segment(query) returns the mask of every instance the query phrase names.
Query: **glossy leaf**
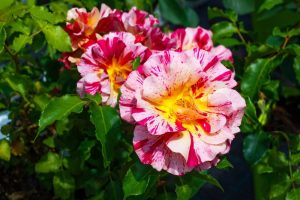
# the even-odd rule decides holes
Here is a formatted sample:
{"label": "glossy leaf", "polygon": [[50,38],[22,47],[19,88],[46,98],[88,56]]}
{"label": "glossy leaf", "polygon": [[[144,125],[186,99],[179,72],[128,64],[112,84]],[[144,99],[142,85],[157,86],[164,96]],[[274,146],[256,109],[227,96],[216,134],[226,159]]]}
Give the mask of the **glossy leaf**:
{"label": "glossy leaf", "polygon": [[180,4],[180,1],[176,0],[159,0],[159,8],[162,15],[165,19],[175,24],[180,25],[190,26],[194,27],[198,25],[198,17],[196,13],[192,9],[188,8],[183,8],[183,5]]}
{"label": "glossy leaf", "polygon": [[300,188],[296,188],[298,189],[294,189],[288,192],[286,197],[285,200],[298,200],[300,196]]}
{"label": "glossy leaf", "polygon": [[6,37],[6,32],[4,28],[3,29],[3,25],[0,29],[0,53],[3,51],[5,43]]}
{"label": "glossy leaf", "polygon": [[43,32],[49,45],[62,52],[67,52],[71,50],[71,44],[70,39],[67,33],[59,26],[52,25],[44,21],[37,19],[36,20]]}
{"label": "glossy leaf", "polygon": [[300,57],[295,57],[294,60],[293,67],[295,72],[296,78],[299,84],[300,82]]}
{"label": "glossy leaf", "polygon": [[246,70],[241,83],[241,90],[243,94],[248,96],[251,98],[255,97],[255,96],[260,89],[263,84],[264,83],[268,80],[269,76],[270,73],[278,66],[282,63],[283,59],[284,58],[271,57],[273,58],[262,59],[258,59],[254,62],[249,65]]}
{"label": "glossy leaf", "polygon": [[9,142],[5,139],[1,139],[0,142],[0,159],[7,161],[9,161],[11,157],[11,150]]}
{"label": "glossy leaf", "polygon": [[109,156],[107,150],[108,141],[107,140],[107,136],[108,132],[112,129],[115,124],[119,122],[119,117],[115,110],[113,108],[106,106],[99,106],[91,103],[90,108],[91,120],[95,126],[96,130],[96,137],[98,141],[100,141],[102,148],[102,153],[104,160],[104,166],[106,167],[109,165],[110,161]]}
{"label": "glossy leaf", "polygon": [[126,198],[133,195],[139,195],[144,193],[146,189],[149,182],[149,176],[147,176],[139,180],[138,181],[138,177],[136,177],[132,171],[132,169],[129,169],[126,174],[123,180],[123,186],[124,198]]}
{"label": "glossy leaf", "polygon": [[13,0],[1,0],[0,6],[0,10],[7,8],[15,1]]}
{"label": "glossy leaf", "polygon": [[15,52],[19,52],[22,48],[24,48],[26,44],[31,44],[32,42],[32,37],[27,35],[22,34],[20,35],[14,39],[12,46],[12,48]]}
{"label": "glossy leaf", "polygon": [[216,179],[212,176],[208,174],[202,173],[198,173],[194,175],[199,178],[200,178],[200,179],[205,181],[217,187],[221,190],[224,191],[223,187],[221,185],[218,181],[217,179]]}
{"label": "glossy leaf", "polygon": [[276,6],[277,5],[281,4],[282,2],[283,4],[283,0],[265,0],[260,7],[259,6],[258,12],[260,12],[264,10],[269,10]]}
{"label": "glossy leaf", "polygon": [[35,171],[38,173],[42,173],[57,172],[61,166],[61,163],[62,165],[61,159],[58,154],[50,152],[49,152],[43,156],[35,165]]}
{"label": "glossy leaf", "polygon": [[223,5],[224,3],[225,8],[234,10],[236,12],[241,15],[250,13],[250,12],[254,11],[254,1],[250,0],[238,0],[240,1],[232,0],[223,0]]}
{"label": "glossy leaf", "polygon": [[87,103],[79,98],[79,97],[75,96],[65,95],[65,96],[54,98],[48,103],[46,107],[43,111],[39,120],[39,128],[38,132],[40,132],[46,128],[49,125],[53,123],[57,120],[60,120],[66,117],[70,114],[74,112],[75,113],[79,113],[83,110],[83,106]]}
{"label": "glossy leaf", "polygon": [[217,41],[218,41],[218,39],[226,37],[231,37],[235,32],[236,34],[237,28],[230,22],[225,21],[221,22],[214,24],[211,28],[214,34],[213,35],[213,39]]}
{"label": "glossy leaf", "polygon": [[267,150],[268,149],[269,139],[268,135],[265,133],[261,133],[259,134],[251,134],[247,136],[244,140],[243,148],[243,152],[244,156],[248,163],[252,165],[260,159]]}
{"label": "glossy leaf", "polygon": [[217,165],[216,167],[219,169],[224,169],[233,168],[233,166],[227,158],[223,158]]}
{"label": "glossy leaf", "polygon": [[192,196],[192,191],[191,187],[187,184],[183,184],[185,185],[176,185],[176,187],[175,191],[177,196],[177,200],[187,200],[191,198]]}
{"label": "glossy leaf", "polygon": [[72,199],[73,193],[75,189],[75,180],[69,173],[65,172],[63,172],[56,174],[53,178],[53,184],[55,196],[60,198],[61,199]]}

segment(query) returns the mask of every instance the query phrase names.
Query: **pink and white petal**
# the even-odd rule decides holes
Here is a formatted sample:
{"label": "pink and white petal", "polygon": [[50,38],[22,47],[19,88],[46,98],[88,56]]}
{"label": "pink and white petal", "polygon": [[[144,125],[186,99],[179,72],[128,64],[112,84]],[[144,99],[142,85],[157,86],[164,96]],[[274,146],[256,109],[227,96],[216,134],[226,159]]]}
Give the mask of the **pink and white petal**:
{"label": "pink and white petal", "polygon": [[231,62],[232,64],[233,62],[232,52],[227,48],[222,45],[218,45],[218,46],[211,49],[210,52],[217,56],[220,61],[227,60]]}
{"label": "pink and white petal", "polygon": [[110,16],[109,15],[112,11],[110,7],[103,3],[101,4],[100,13],[100,17],[103,18]]}
{"label": "pink and white petal", "polygon": [[77,83],[77,89],[76,90],[80,97],[83,98],[85,94],[84,86],[85,84],[84,78],[81,78]]}
{"label": "pink and white petal", "polygon": [[135,122],[133,118],[132,117],[132,108],[136,107],[136,103],[135,92],[136,90],[140,90],[142,86],[143,81],[143,77],[141,75],[138,71],[134,71],[130,73],[126,81],[121,87],[121,95],[119,103],[120,111],[121,118],[130,123],[134,123]]}
{"label": "pink and white petal", "polygon": [[214,160],[219,154],[223,154],[227,149],[228,147],[226,141],[217,145],[209,144],[201,140],[201,137],[194,136],[194,147],[196,154],[201,162],[199,162],[199,164]]}
{"label": "pink and white petal", "polygon": [[225,126],[218,132],[214,134],[209,134],[203,133],[201,134],[199,139],[204,142],[211,145],[216,145],[224,143],[228,140],[233,140],[235,136],[229,128]]}
{"label": "pink and white petal", "polygon": [[229,88],[223,88],[216,91],[210,95],[208,97],[208,105],[209,109],[215,112],[221,113],[227,116],[229,116],[234,112],[239,110],[243,110],[246,106],[245,101],[238,92]]}
{"label": "pink and white petal", "polygon": [[87,12],[85,8],[70,8],[72,9],[68,10],[67,15],[67,21],[76,20],[78,17],[78,12],[81,13],[81,12],[85,12],[85,13]]}
{"label": "pink and white petal", "polygon": [[166,152],[169,150],[166,148],[164,148],[164,136],[154,136],[150,134],[149,133],[146,127],[144,126],[137,125],[134,130],[133,145],[134,149],[142,163],[146,164],[150,164],[156,169],[160,171],[162,170],[165,164]]}
{"label": "pink and white petal", "polygon": [[174,134],[173,135],[168,141],[166,141],[167,148],[168,147],[172,152],[181,154],[187,162],[188,160],[191,143],[191,141],[190,134],[187,132],[178,132]]}
{"label": "pink and white petal", "polygon": [[225,116],[221,114],[211,113],[209,113],[207,119],[207,121],[210,127],[210,132],[208,133],[215,133],[222,129],[226,124],[227,122],[227,120]]}
{"label": "pink and white petal", "polygon": [[188,167],[184,158],[181,154],[177,153],[173,153],[165,144],[169,139],[172,135],[172,133],[159,136],[154,136],[150,134],[145,126],[141,126],[137,125],[134,131],[134,135],[133,142],[134,149],[142,163],[147,164],[151,164],[156,170],[160,171],[163,169],[175,175],[182,175],[187,172],[192,170],[192,168]]}

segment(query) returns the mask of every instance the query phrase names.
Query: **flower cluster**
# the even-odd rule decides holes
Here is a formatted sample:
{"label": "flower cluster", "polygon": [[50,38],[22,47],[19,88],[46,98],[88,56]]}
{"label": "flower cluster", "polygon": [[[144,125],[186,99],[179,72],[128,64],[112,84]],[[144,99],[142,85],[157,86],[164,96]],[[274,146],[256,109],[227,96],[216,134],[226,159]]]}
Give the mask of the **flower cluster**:
{"label": "flower cluster", "polygon": [[[102,104],[114,107],[118,105],[122,119],[135,125],[133,140],[134,149],[142,163],[151,165],[159,171],[163,169],[175,175],[182,175],[194,169],[203,170],[216,165],[219,160],[219,156],[228,152],[235,133],[239,132],[239,128],[245,107],[245,102],[238,92],[232,89],[237,84],[234,79],[234,73],[223,65],[221,61],[226,60],[233,62],[232,54],[230,50],[221,45],[214,46],[212,40],[212,32],[201,27],[193,28],[178,29],[171,33],[163,33],[159,27],[159,20],[146,12],[133,8],[128,12],[113,10],[102,3],[100,11],[95,7],[90,13],[81,8],[73,8],[68,13],[68,22],[65,28],[70,37],[73,51],[62,54],[61,61],[65,63],[65,68],[70,68],[72,63],[76,64],[81,77],[77,84],[77,90],[80,96],[87,94],[94,95],[99,92],[102,97]],[[139,64],[137,69],[133,70],[133,64],[138,58]],[[119,103],[118,97],[121,91]]]}

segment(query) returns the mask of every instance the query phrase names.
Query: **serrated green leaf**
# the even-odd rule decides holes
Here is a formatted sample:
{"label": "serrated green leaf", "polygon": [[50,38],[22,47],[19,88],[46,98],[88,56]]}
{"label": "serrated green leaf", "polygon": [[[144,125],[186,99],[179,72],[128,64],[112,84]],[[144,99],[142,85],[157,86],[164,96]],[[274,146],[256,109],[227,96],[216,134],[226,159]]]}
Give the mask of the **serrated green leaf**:
{"label": "serrated green leaf", "polygon": [[62,163],[60,158],[58,154],[50,152],[49,152],[41,158],[35,165],[35,171],[38,173],[42,173],[57,172],[61,166]]}
{"label": "serrated green leaf", "polygon": [[294,153],[296,154],[292,154],[291,159],[292,163],[295,164],[299,164],[300,162],[300,153]]}
{"label": "serrated green leaf", "polygon": [[231,37],[233,34],[237,32],[237,28],[230,22],[224,21],[217,23],[212,26],[211,28],[214,34],[213,37],[214,41],[218,41],[218,39],[227,37]]}
{"label": "serrated green leaf", "polygon": [[95,145],[96,144],[95,141],[90,140],[86,140],[82,142],[81,142],[79,147],[78,149],[80,157],[82,161],[85,161],[89,159],[91,155],[91,150]]}
{"label": "serrated green leaf", "polygon": [[258,12],[260,12],[264,10],[269,10],[276,6],[277,5],[281,4],[282,2],[283,4],[283,0],[265,0],[261,5],[258,10]]}
{"label": "serrated green leaf", "polygon": [[108,141],[107,140],[107,135],[114,125],[119,122],[119,117],[115,110],[113,108],[106,106],[99,106],[95,104],[91,104],[90,106],[90,110],[89,111],[91,115],[91,120],[94,125],[95,125],[96,131],[96,136],[97,140],[101,142],[102,148],[102,153],[104,160],[104,166],[106,167],[109,165],[110,161],[109,156],[107,150]]}
{"label": "serrated green leaf", "polygon": [[75,113],[79,113],[83,110],[83,106],[87,103],[79,98],[80,97],[74,96],[66,95],[64,96],[55,98],[51,100],[50,101],[45,108],[42,113],[39,122],[39,128],[38,132],[40,133],[43,130],[49,125],[53,123],[57,120],[60,120],[66,117],[73,112]]}
{"label": "serrated green leaf", "polygon": [[146,189],[149,182],[149,176],[147,176],[140,180],[138,180],[138,176],[137,178],[132,171],[131,167],[127,172],[123,180],[123,186],[124,198],[134,195],[134,196],[139,195],[144,193]]}
{"label": "serrated green leaf", "polygon": [[286,196],[285,200],[299,200],[300,196],[300,188],[295,188],[297,189],[294,189],[288,192]]}
{"label": "serrated green leaf", "polygon": [[250,98],[254,98],[255,96],[258,92],[263,84],[267,81],[270,74],[274,69],[282,63],[284,58],[280,57],[271,57],[273,58],[259,59],[249,65],[246,70],[243,77],[241,84],[241,90],[243,94],[250,97]]}
{"label": "serrated green leaf", "polygon": [[62,27],[58,26],[52,25],[44,21],[37,19],[34,20],[37,22],[45,36],[48,43],[50,45],[54,48],[62,52],[66,52],[71,51],[71,44],[70,39],[68,35],[63,29]]}
{"label": "serrated green leaf", "polygon": [[252,0],[237,0],[239,1],[233,0],[223,0],[223,5],[224,3],[225,8],[234,10],[237,13],[241,15],[247,14],[253,12],[254,10],[255,2]]}
{"label": "serrated green leaf", "polygon": [[7,161],[9,161],[11,157],[11,150],[10,145],[8,141],[4,139],[1,139],[0,142],[0,159]]}
{"label": "serrated green leaf", "polygon": [[13,90],[21,94],[24,99],[27,100],[26,95],[28,91],[29,89],[30,91],[32,81],[30,79],[28,76],[23,75],[9,74],[4,77],[4,79]]}
{"label": "serrated green leaf", "polygon": [[75,180],[70,174],[65,171],[60,173],[59,173],[54,176],[53,177],[53,184],[55,196],[60,198],[61,199],[73,199],[71,198],[75,189]]}
{"label": "serrated green leaf", "polygon": [[193,10],[190,8],[184,8],[184,6],[177,0],[159,0],[159,8],[162,15],[166,20],[171,22],[174,24],[181,25],[190,26],[194,27],[198,25],[199,20],[197,15],[194,10]]}
{"label": "serrated green leaf", "polygon": [[229,161],[225,158],[224,158],[217,164],[216,168],[220,169],[224,169],[233,168],[233,165],[229,162],[231,161]]}
{"label": "serrated green leaf", "polygon": [[43,140],[43,144],[44,144],[51,148],[55,148],[54,138],[53,137],[49,137]]}
{"label": "serrated green leaf", "polygon": [[64,16],[58,15],[50,12],[46,7],[40,6],[34,6],[29,9],[32,16],[32,17],[36,18],[40,20],[44,20],[50,22],[52,24],[57,24],[57,23],[65,21],[65,20]]}
{"label": "serrated green leaf", "polygon": [[222,11],[224,10],[214,7],[213,8],[209,7],[208,10],[208,18],[211,19],[219,17],[226,18],[232,21],[232,22],[236,22],[238,18],[238,15],[232,10]]}
{"label": "serrated green leaf", "polygon": [[32,37],[27,35],[22,34],[20,35],[14,39],[12,46],[12,48],[15,52],[19,52],[22,48],[24,48],[26,44],[31,44],[32,42]]}
{"label": "serrated green leaf", "polygon": [[267,134],[263,133],[258,133],[260,134],[252,134],[247,136],[244,140],[243,149],[243,153],[245,158],[248,163],[252,165],[256,163],[264,154],[267,151],[269,142],[269,138]]}
{"label": "serrated green leaf", "polygon": [[133,61],[132,65],[132,69],[135,70],[137,69],[140,64],[140,57],[138,57]]}
{"label": "serrated green leaf", "polygon": [[287,191],[290,186],[291,182],[290,183],[289,176],[286,174],[278,174],[274,180],[272,180],[273,185],[272,183],[270,190],[270,199],[276,198],[281,196],[282,195]]}
{"label": "serrated green leaf", "polygon": [[212,176],[208,174],[202,173],[195,173],[195,176],[217,187],[221,190],[224,191],[223,187],[221,185],[218,181],[217,179],[216,179]]}
{"label": "serrated green leaf", "polygon": [[189,200],[192,196],[192,191],[191,187],[187,184],[183,184],[185,185],[176,185],[176,189],[175,190],[177,198],[177,200]]}
{"label": "serrated green leaf", "polygon": [[9,7],[14,1],[15,0],[1,0],[0,6],[0,10],[2,10]]}
{"label": "serrated green leaf", "polygon": [[292,176],[293,177],[292,181],[295,181],[298,185],[300,182],[300,171],[298,168],[297,171],[294,172]]}
{"label": "serrated green leaf", "polygon": [[0,28],[0,53],[3,51],[5,43],[6,37],[6,32],[3,26]]}
{"label": "serrated green leaf", "polygon": [[293,67],[296,77],[296,78],[299,84],[300,82],[300,57],[295,57],[294,60]]}

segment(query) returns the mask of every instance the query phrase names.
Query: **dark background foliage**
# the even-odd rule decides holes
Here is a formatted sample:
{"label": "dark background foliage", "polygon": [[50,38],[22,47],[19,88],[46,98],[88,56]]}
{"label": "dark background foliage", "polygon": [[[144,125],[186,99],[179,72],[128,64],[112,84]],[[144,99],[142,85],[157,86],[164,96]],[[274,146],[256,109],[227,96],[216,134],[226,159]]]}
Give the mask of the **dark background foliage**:
{"label": "dark background foliage", "polygon": [[[288,199],[300,199],[300,171],[299,114],[300,80],[300,48],[299,43],[300,29],[300,2],[296,0],[158,0],[108,0],[104,1],[92,0],[55,0],[51,1],[43,0],[1,0],[0,5],[0,119],[1,123],[0,156],[0,199],[174,199]],[[233,142],[229,155],[223,158],[216,168],[202,172],[193,172],[181,177],[175,177],[163,172],[158,173],[150,167],[141,165],[131,147],[132,127],[121,121],[114,109],[99,105],[100,96],[87,96],[83,99],[77,98],[75,88],[79,75],[75,68],[69,71],[64,69],[62,64],[57,61],[61,53],[70,50],[70,41],[63,29],[67,11],[72,7],[84,7],[90,10],[95,6],[99,6],[103,2],[114,8],[127,10],[134,6],[152,13],[161,20],[163,31],[170,31],[177,27],[195,26],[199,25],[212,30],[214,43],[224,45],[232,50],[234,57],[234,67],[228,63],[223,63],[234,71],[239,84],[237,88],[246,99],[247,107],[241,128],[242,131]]]}

